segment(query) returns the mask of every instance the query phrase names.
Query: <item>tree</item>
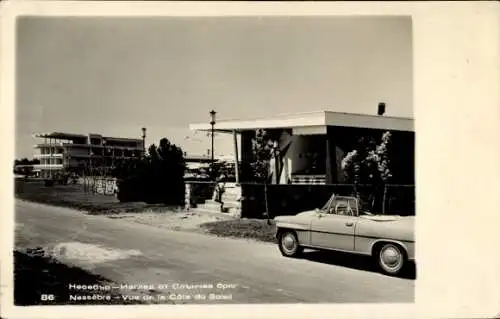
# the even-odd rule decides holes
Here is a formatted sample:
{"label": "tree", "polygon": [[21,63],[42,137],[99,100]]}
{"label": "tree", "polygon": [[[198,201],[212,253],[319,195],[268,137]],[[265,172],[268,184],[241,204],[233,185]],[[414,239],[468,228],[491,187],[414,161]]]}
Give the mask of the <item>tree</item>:
{"label": "tree", "polygon": [[274,150],[274,143],[279,139],[272,131],[268,131],[261,129],[257,129],[255,134],[255,138],[252,141],[252,150],[254,159],[250,164],[250,170],[252,178],[255,182],[264,183],[264,198],[262,198],[265,204],[266,215],[268,224],[271,224],[268,207],[267,192],[267,184],[269,180],[269,176],[270,160],[272,159],[274,152],[277,157],[279,154],[279,150]]}
{"label": "tree", "polygon": [[181,205],[184,201],[184,182],[185,162],[182,149],[173,144],[166,138],[162,138],[158,146],[153,144],[149,147],[148,152],[142,159],[136,159],[122,163],[114,169],[113,174],[118,179],[119,191],[118,197],[122,201],[143,201],[149,203],[160,203],[172,205]]}
{"label": "tree", "polygon": [[146,188],[149,192],[151,202],[162,202],[166,204],[181,204],[184,200],[184,175],[186,167],[182,149],[171,143],[165,138],[161,139],[158,147],[153,144],[149,150],[149,163],[147,171],[147,183]]}
{"label": "tree", "polygon": [[390,162],[388,154],[388,150],[391,139],[391,132],[385,132],[382,136],[380,143],[377,145],[373,139],[363,137],[359,139],[358,144],[355,149],[347,153],[347,155],[342,159],[341,168],[348,182],[356,184],[368,184],[387,183],[392,176],[390,168]]}
{"label": "tree", "polygon": [[[33,168],[28,166],[31,165],[40,164],[40,162],[38,159],[34,159],[30,160],[27,158],[23,158],[21,159],[15,159],[14,162],[14,173],[19,174],[27,175],[31,175],[33,172]],[[26,167],[20,167],[22,168],[16,167],[19,165],[23,165]]]}
{"label": "tree", "polygon": [[223,174],[228,182],[234,182],[235,180],[235,164],[232,163],[227,161],[217,161],[209,164],[210,170],[213,174],[215,178],[216,178]]}
{"label": "tree", "polygon": [[252,148],[254,159],[250,165],[251,171],[253,177],[256,182],[267,182],[269,177],[269,173],[270,161],[273,155],[273,143],[277,140],[271,133],[267,131],[262,129],[257,129],[255,137],[252,141]]}
{"label": "tree", "polygon": [[40,164],[40,160],[38,159],[34,159],[30,160],[27,158],[23,158],[21,159],[17,159],[14,161],[14,165],[29,165]]}
{"label": "tree", "polygon": [[390,166],[389,151],[391,140],[391,133],[387,131],[382,136],[378,145],[373,138],[367,137],[360,138],[355,148],[346,155],[342,160],[341,167],[347,181],[355,185],[355,193],[359,198],[358,185],[363,184],[373,185],[370,197],[372,209],[375,207],[377,194],[381,186],[389,182],[392,177]]}

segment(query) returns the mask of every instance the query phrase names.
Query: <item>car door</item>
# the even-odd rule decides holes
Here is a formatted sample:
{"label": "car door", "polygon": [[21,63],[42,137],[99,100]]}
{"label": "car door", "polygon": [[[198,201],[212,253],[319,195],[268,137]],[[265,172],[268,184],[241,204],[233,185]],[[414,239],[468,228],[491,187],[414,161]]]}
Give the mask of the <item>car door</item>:
{"label": "car door", "polygon": [[311,225],[311,245],[317,247],[350,251],[354,251],[354,237],[356,224],[358,217],[356,216],[339,214],[339,212],[334,210],[331,211],[325,210],[316,215],[312,220]]}

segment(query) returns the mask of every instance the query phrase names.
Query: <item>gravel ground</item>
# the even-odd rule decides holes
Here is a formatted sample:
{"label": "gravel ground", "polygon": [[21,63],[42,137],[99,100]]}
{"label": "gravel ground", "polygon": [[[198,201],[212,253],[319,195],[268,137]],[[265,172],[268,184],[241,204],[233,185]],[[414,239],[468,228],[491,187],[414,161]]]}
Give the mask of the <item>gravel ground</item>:
{"label": "gravel ground", "polygon": [[143,203],[120,203],[115,197],[84,192],[82,185],[55,185],[51,187],[45,187],[41,181],[33,180],[27,181],[16,179],[15,184],[15,193],[16,197],[23,200],[58,206],[68,207],[80,210],[84,213],[94,215],[105,215],[110,218],[123,220],[172,230],[200,232],[217,236],[246,238],[269,242],[274,241],[274,225],[268,225],[266,220],[242,219],[216,212],[212,213],[192,211],[187,212],[179,208],[175,208],[162,205],[150,205]]}
{"label": "gravel ground", "polygon": [[210,214],[211,213],[190,212],[170,210],[172,211],[156,212],[147,211],[138,213],[124,213],[107,215],[108,218],[119,219],[168,229],[182,231],[204,231],[204,228],[200,227],[202,225],[208,223],[216,223],[230,220],[233,218],[218,213]]}

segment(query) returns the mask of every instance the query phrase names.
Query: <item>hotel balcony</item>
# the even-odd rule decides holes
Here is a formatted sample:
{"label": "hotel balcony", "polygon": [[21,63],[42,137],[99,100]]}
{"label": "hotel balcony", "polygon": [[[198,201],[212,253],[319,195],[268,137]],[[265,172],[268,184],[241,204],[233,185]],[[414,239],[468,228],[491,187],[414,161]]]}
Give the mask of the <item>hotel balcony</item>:
{"label": "hotel balcony", "polygon": [[42,170],[55,169],[63,169],[64,165],[62,164],[35,164],[34,167],[34,169]]}
{"label": "hotel balcony", "polygon": [[[42,148],[57,147],[61,147],[69,143],[57,142],[53,142],[51,143],[39,143],[34,145],[34,148]],[[69,144],[71,145],[70,142]]]}
{"label": "hotel balcony", "polygon": [[133,146],[111,145],[104,145],[86,144],[82,144],[62,142],[55,142],[53,143],[39,143],[34,145],[34,148],[46,148],[55,147],[62,148],[60,147],[69,148],[84,148],[91,149],[89,148],[98,149],[105,149],[105,148],[109,149],[132,150],[143,150],[142,146]]}
{"label": "hotel balcony", "polygon": [[63,158],[64,154],[62,153],[54,153],[50,154],[34,154],[33,157],[36,158],[40,158],[38,159],[45,158]]}

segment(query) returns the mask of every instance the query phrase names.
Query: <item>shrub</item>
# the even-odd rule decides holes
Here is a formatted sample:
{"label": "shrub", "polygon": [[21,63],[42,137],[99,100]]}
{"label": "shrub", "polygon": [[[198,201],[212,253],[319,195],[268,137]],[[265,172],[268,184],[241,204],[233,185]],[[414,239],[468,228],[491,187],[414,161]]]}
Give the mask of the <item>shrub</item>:
{"label": "shrub", "polygon": [[123,163],[114,170],[113,174],[118,180],[118,199],[121,201],[142,201],[148,203],[160,203],[170,205],[183,205],[185,193],[184,180],[185,163],[182,150],[175,145],[170,143],[166,137],[160,140],[159,147],[154,144],[149,147],[148,154],[139,160],[134,160]]}

